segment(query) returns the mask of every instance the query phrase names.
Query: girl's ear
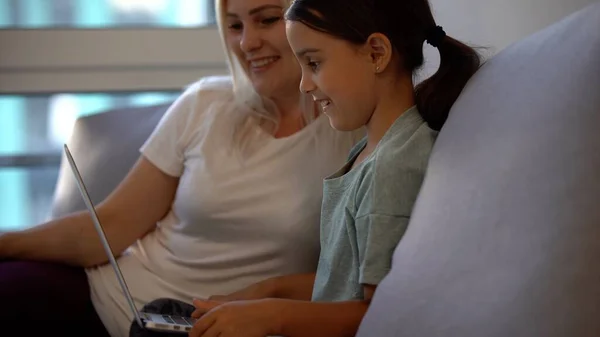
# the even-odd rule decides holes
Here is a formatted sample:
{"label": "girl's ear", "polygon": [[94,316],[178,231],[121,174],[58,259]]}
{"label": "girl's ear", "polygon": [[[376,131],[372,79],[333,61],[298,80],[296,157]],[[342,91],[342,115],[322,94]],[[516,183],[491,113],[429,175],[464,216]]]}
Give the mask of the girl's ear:
{"label": "girl's ear", "polygon": [[374,33],[369,36],[365,45],[366,46],[370,61],[372,63],[374,72],[377,73],[383,72],[389,65],[392,58],[393,50],[392,44],[388,38],[384,35],[380,33]]}

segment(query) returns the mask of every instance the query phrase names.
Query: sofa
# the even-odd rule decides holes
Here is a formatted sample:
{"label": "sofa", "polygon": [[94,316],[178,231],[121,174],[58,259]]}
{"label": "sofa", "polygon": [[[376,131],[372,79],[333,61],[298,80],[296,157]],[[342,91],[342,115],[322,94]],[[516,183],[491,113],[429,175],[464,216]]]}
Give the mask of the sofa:
{"label": "sofa", "polygon": [[[164,103],[157,105],[141,107],[116,109],[80,118],[75,123],[68,145],[94,204],[101,202],[116,186],[123,179],[138,158],[140,147],[150,135],[171,103]],[[63,152],[50,217],[55,218],[77,211],[86,209],[70,167]]]}
{"label": "sofa", "polygon": [[[600,125],[600,3],[595,3],[508,47],[488,61],[472,78],[454,106],[434,148],[429,168],[406,234],[395,250],[391,271],[378,288],[358,332],[358,337],[517,337],[595,337],[600,336],[600,212],[600,135],[596,135]],[[102,200],[125,175],[138,156],[138,150],[169,105],[113,111],[79,119],[69,145],[94,202]],[[63,160],[57,185],[53,217],[85,208],[67,163]],[[50,290],[68,298],[68,290],[56,286]]]}

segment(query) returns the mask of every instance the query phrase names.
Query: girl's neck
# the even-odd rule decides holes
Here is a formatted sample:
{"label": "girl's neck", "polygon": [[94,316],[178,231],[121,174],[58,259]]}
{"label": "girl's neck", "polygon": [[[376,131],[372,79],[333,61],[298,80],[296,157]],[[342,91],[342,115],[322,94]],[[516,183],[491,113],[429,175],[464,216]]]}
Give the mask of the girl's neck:
{"label": "girl's neck", "polygon": [[405,77],[381,86],[378,103],[369,121],[366,126],[367,134],[367,144],[363,152],[366,152],[366,155],[370,154],[376,147],[379,142],[398,117],[415,104],[414,91],[412,80],[410,76]]}

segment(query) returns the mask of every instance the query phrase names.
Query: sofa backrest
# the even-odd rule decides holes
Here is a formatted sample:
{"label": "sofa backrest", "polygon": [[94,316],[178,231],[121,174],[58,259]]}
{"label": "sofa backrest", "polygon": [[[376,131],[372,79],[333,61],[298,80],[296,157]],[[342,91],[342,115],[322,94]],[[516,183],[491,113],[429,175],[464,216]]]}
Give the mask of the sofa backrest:
{"label": "sofa backrest", "polygon": [[600,16],[600,3],[596,3],[567,17],[553,25],[508,47],[483,66],[469,83],[452,109],[450,116],[435,145],[428,171],[406,234],[394,252],[392,270],[380,285],[359,330],[358,337],[446,337],[450,336],[471,337],[541,336],[548,337],[600,337],[600,235]]}
{"label": "sofa backrest", "polygon": [[[80,118],[76,121],[73,132],[68,145],[94,204],[101,202],[117,185],[123,179],[140,155],[139,149],[154,129],[170,104],[161,104],[153,106],[117,109]],[[73,212],[86,209],[72,173],[70,167],[63,153],[57,182],[51,214],[53,219]]]}

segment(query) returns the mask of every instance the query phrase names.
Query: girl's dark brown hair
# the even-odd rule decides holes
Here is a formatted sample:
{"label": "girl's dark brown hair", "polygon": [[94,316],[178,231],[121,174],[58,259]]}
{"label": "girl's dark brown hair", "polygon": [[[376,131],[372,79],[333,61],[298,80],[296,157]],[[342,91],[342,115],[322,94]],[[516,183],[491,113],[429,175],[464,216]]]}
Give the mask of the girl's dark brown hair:
{"label": "girl's dark brown hair", "polygon": [[[300,22],[313,29],[359,45],[364,44],[372,33],[381,33],[386,35],[404,62],[404,69],[413,73],[422,66],[424,60],[423,45],[427,39],[432,39],[432,35],[440,34],[432,14],[428,0],[294,0],[286,12],[286,20]],[[424,119],[432,129],[439,130],[445,122],[452,106],[468,81],[481,65],[481,59],[476,50],[442,33],[437,44],[440,55],[440,66],[436,73],[416,86],[415,97],[418,110]]]}

